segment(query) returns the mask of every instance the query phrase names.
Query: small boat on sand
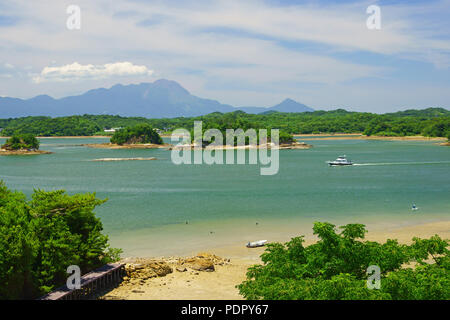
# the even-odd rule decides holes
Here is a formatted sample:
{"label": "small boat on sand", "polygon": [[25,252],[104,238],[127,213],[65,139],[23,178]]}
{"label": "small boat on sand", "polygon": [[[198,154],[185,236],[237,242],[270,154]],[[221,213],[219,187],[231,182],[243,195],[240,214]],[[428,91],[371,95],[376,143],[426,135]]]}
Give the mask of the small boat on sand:
{"label": "small boat on sand", "polygon": [[331,166],[340,166],[353,165],[353,162],[349,160],[347,160],[345,155],[343,156],[339,156],[336,160],[332,161],[328,161],[327,163]]}
{"label": "small boat on sand", "polygon": [[267,240],[258,240],[260,241],[248,242],[246,246],[246,247],[250,248],[254,248],[264,246],[266,244]]}

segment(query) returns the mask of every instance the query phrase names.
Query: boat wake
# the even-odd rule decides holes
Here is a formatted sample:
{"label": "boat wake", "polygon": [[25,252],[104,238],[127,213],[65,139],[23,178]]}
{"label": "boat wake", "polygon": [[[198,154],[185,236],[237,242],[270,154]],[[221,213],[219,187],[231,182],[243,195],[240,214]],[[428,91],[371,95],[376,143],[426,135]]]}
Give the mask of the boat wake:
{"label": "boat wake", "polygon": [[385,163],[354,163],[353,166],[375,166],[394,165],[423,165],[442,164],[450,164],[450,161],[443,161],[441,162],[405,162]]}

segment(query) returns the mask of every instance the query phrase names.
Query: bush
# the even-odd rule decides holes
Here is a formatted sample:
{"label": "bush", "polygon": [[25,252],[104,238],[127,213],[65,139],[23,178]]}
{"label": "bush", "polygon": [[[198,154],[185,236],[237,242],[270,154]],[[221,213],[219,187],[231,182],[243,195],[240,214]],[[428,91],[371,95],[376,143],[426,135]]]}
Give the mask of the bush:
{"label": "bush", "polygon": [[[303,237],[294,238],[285,244],[275,243],[269,244],[261,257],[263,264],[250,267],[247,273],[247,280],[238,286],[241,294],[248,299],[327,299],[337,300],[350,299],[354,300],[395,299],[450,299],[450,271],[449,240],[443,240],[436,235],[429,239],[414,238],[412,246],[403,245],[394,240],[389,240],[383,244],[371,241],[362,241],[366,232],[364,225],[351,224],[341,227],[342,231],[337,233],[334,224],[318,222],[314,224],[314,234],[320,238],[317,243],[305,247]],[[381,271],[381,290],[369,290],[366,285],[367,278],[366,271],[370,265],[378,265]],[[403,268],[402,264],[416,262],[416,268]],[[430,255],[435,263],[429,264],[424,262]]]}
{"label": "bush", "polygon": [[159,135],[150,125],[146,124],[140,124],[133,127],[129,127],[116,131],[110,140],[112,144],[113,143],[120,145],[127,144],[146,143],[161,144],[163,143],[162,139]]}
{"label": "bush", "polygon": [[0,299],[29,299],[38,297],[65,283],[68,275],[66,271],[69,265],[78,265],[83,273],[89,272],[94,268],[119,259],[120,250],[109,248],[107,236],[102,234],[102,224],[99,218],[95,217],[93,209],[107,200],[98,200],[94,194],[78,194],[71,196],[62,191],[51,191],[35,190],[31,201],[27,201],[25,195],[19,192],[13,192],[7,189],[2,181],[0,183]]}
{"label": "bush", "polygon": [[280,131],[279,134],[279,143],[282,144],[289,144],[294,142],[295,141],[294,137],[290,134],[286,132],[282,131]]}
{"label": "bush", "polygon": [[29,149],[38,150],[39,148],[40,143],[38,139],[32,134],[22,134],[18,135],[14,135],[6,141],[4,145],[2,145],[3,150],[4,149],[11,150],[16,150]]}

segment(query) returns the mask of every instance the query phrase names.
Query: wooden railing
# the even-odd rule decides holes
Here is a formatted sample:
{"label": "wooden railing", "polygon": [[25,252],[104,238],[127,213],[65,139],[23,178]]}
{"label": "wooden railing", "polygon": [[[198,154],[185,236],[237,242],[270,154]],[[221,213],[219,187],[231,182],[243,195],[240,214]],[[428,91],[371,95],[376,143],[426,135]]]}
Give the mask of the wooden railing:
{"label": "wooden railing", "polygon": [[105,265],[87,274],[83,275],[80,279],[80,289],[70,289],[66,286],[61,287],[38,299],[40,300],[73,300],[86,299],[101,290],[112,286],[120,282],[125,274],[124,268],[125,264],[121,263],[114,263]]}

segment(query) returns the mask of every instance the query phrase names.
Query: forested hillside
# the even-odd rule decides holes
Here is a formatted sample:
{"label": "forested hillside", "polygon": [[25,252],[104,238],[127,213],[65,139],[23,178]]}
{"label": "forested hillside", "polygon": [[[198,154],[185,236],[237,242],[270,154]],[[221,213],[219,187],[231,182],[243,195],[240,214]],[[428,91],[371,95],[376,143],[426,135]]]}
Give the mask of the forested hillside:
{"label": "forested hillside", "polygon": [[52,118],[48,117],[30,117],[11,119],[0,119],[1,135],[6,136],[17,134],[31,133],[40,136],[80,136],[102,134],[104,129],[133,126],[144,123],[167,132],[180,128],[192,129],[194,121],[203,121],[208,128],[278,128],[291,134],[338,133],[355,133],[362,132],[367,135],[406,136],[413,135],[421,135],[435,137],[448,137],[450,133],[450,111],[442,108],[429,108],[421,110],[408,110],[394,113],[382,114],[351,112],[341,109],[330,111],[319,111],[303,113],[290,113],[272,112],[264,114],[248,114],[242,111],[226,113],[215,112],[204,116],[157,119],[149,119],[141,117],[126,117],[107,115],[88,115]]}

